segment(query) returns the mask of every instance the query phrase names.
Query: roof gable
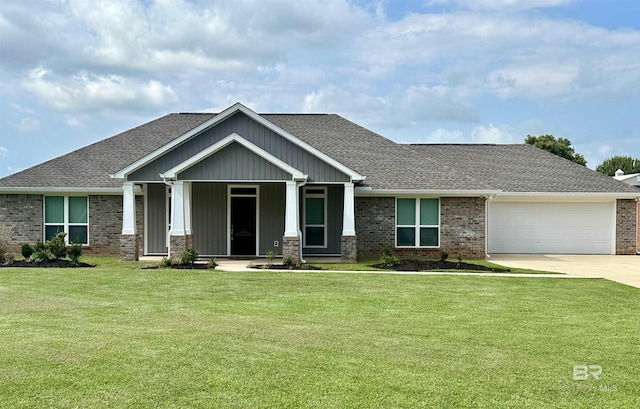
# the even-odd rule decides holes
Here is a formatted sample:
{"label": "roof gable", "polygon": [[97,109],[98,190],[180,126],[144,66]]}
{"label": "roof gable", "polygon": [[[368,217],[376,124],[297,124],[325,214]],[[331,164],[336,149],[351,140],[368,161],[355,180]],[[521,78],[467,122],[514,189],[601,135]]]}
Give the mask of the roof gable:
{"label": "roof gable", "polygon": [[[365,180],[363,176],[298,138],[241,104],[237,103],[222,112],[173,140],[113,174],[113,178],[131,180],[132,175],[134,180],[142,178],[150,180],[157,173],[164,171],[168,165],[165,163],[171,163],[171,167],[175,166],[176,158],[164,159],[175,152],[178,157],[182,156],[181,160],[186,160],[185,154],[192,157],[195,149],[206,149],[206,146],[193,147],[191,153],[187,152],[181,153],[180,149],[188,151],[187,144],[198,145],[192,141],[211,130],[232,119],[240,114],[274,134],[282,138],[298,148],[306,152],[311,156],[335,169],[352,181],[358,181]],[[144,167],[155,169],[150,171],[143,172]],[[318,168],[319,164],[309,165]],[[248,135],[243,136],[249,140]],[[237,133],[242,132],[236,129]],[[296,166],[292,162],[290,165]]]}
{"label": "roof gable", "polygon": [[[306,175],[267,152],[248,141],[236,133],[233,133],[183,162],[159,175],[164,179],[216,180],[285,180],[290,179],[303,181],[307,179]],[[230,157],[225,161],[210,160],[223,151]],[[243,156],[249,160],[244,161],[239,159],[243,158],[242,153],[233,147],[239,146],[250,152],[249,156]],[[224,162],[231,162],[231,166]]]}

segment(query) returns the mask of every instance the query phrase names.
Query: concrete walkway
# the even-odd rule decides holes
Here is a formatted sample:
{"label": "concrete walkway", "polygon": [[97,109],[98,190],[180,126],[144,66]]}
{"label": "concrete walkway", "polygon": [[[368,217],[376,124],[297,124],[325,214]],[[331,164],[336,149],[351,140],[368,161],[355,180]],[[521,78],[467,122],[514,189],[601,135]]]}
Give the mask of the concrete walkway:
{"label": "concrete walkway", "polygon": [[[640,256],[577,255],[492,255],[489,260],[497,264],[512,268],[520,268],[554,272],[563,274],[523,274],[489,273],[437,272],[405,272],[383,271],[344,271],[341,273],[390,274],[444,275],[464,275],[510,277],[551,278],[599,278],[606,279],[634,287],[640,288]],[[223,259],[218,261],[218,269],[222,271],[260,271],[247,267],[253,261],[243,260]],[[294,270],[298,272],[307,272],[318,273],[318,270]],[[274,260],[276,264],[282,260]],[[326,272],[341,272],[339,271],[322,271]]]}
{"label": "concrete walkway", "polygon": [[635,287],[640,288],[640,256],[588,255],[504,255],[492,255],[488,260],[497,264],[513,268],[523,268],[562,273],[572,277],[602,278]]}

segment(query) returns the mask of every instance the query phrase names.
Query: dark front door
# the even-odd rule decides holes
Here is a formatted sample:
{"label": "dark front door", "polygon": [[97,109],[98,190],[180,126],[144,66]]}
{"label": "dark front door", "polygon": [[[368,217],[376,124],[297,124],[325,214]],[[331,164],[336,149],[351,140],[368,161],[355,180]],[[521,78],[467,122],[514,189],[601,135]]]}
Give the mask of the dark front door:
{"label": "dark front door", "polygon": [[230,228],[231,238],[231,255],[256,255],[256,197],[231,197],[231,224]]}

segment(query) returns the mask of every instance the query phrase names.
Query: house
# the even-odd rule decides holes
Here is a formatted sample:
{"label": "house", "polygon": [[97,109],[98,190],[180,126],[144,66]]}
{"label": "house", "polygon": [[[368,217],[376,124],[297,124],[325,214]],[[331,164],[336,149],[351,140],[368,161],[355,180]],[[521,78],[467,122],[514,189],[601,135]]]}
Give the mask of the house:
{"label": "house", "polygon": [[141,255],[179,255],[185,248],[195,248],[201,256],[230,257],[259,257],[271,252],[303,261],[305,256],[339,255],[346,261],[378,257],[383,248],[392,248],[399,256],[436,256],[441,252],[480,259],[491,253],[551,253],[636,254],[636,189],[530,145],[401,145],[334,114],[259,114],[238,103],[219,113],[173,113],[0,180],[0,219],[6,227],[7,240],[16,250],[21,243],[47,239],[61,231],[68,232],[68,239],[85,244],[87,253],[117,255],[134,261]]}
{"label": "house", "polygon": [[[613,177],[613,178],[617,180],[628,184],[635,187],[640,191],[640,173],[626,174],[620,169],[618,169]],[[640,253],[640,223],[637,222],[637,253]],[[640,220],[640,201],[638,201],[637,206],[637,220]]]}

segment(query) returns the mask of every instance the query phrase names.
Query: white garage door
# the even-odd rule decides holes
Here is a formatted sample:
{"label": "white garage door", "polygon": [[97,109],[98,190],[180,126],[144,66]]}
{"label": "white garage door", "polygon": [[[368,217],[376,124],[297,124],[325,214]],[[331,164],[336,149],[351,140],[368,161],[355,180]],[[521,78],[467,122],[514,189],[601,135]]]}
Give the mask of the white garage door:
{"label": "white garage door", "polygon": [[615,202],[581,203],[503,202],[489,202],[488,221],[488,253],[559,254],[614,254]]}

